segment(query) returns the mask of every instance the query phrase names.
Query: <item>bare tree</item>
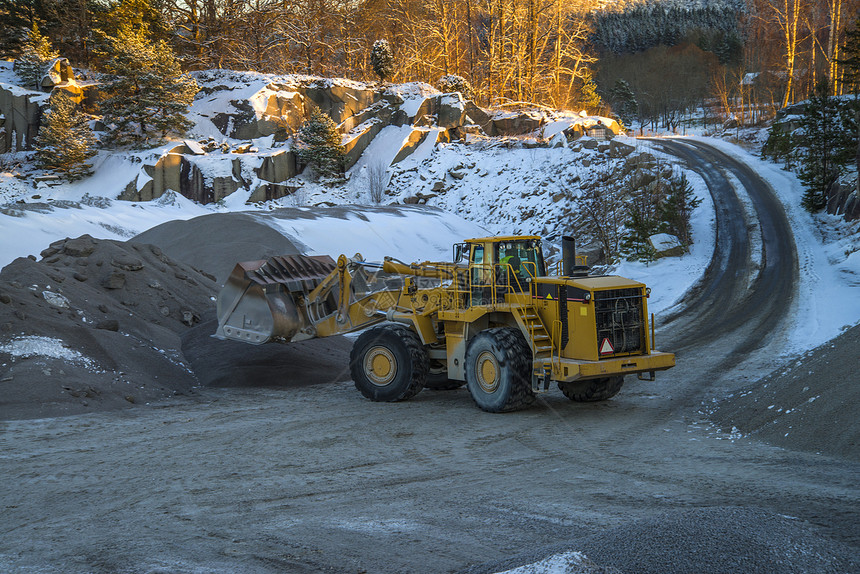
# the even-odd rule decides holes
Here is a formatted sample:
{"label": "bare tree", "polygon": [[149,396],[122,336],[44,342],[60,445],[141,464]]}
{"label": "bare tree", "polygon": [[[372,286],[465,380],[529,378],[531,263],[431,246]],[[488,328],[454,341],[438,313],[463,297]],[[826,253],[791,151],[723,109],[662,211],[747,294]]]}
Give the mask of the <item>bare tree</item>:
{"label": "bare tree", "polygon": [[370,199],[373,204],[379,204],[383,201],[385,189],[387,185],[387,167],[384,161],[378,159],[369,163],[366,168],[368,187],[368,191]]}

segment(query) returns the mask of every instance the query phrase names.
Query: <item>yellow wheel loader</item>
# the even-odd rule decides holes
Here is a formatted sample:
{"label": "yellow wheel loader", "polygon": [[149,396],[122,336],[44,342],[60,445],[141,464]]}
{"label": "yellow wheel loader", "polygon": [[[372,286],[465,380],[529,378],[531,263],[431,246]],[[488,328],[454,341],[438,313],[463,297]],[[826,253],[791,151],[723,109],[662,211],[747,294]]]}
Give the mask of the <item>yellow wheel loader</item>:
{"label": "yellow wheel loader", "polygon": [[549,276],[538,236],[509,236],[470,239],[454,246],[453,262],[404,263],[388,257],[381,263],[366,262],[359,254],[334,260],[327,256],[284,256],[237,264],[217,298],[217,337],[255,344],[296,341],[363,330],[356,340],[350,356],[350,371],[357,390],[373,401],[403,401],[425,388],[448,389],[466,385],[477,406],[492,413],[524,409],[555,380],[562,393],[573,401],[601,401],[617,395],[627,374],[653,381],[655,372],[674,367],[674,354],[653,350],[653,329],[649,330],[647,306],[648,290],[644,284],[617,276],[590,275],[571,238],[563,238],[562,271]]}

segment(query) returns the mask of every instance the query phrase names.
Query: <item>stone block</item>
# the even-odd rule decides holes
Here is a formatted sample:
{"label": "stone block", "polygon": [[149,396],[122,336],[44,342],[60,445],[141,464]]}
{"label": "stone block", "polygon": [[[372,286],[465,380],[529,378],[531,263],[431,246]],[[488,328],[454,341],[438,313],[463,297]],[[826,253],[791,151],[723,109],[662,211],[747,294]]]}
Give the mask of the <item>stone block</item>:
{"label": "stone block", "polygon": [[367,122],[348,135],[346,140],[343,144],[344,154],[344,169],[348,169],[352,167],[373,139],[385,125],[384,121],[378,120]]}
{"label": "stone block", "polygon": [[484,133],[489,136],[495,136],[495,125],[489,115],[472,101],[469,100],[465,102],[466,123],[470,122],[481,127]]}
{"label": "stone block", "polygon": [[610,156],[615,158],[626,157],[635,150],[634,146],[629,145],[614,139],[610,141],[609,150]]}
{"label": "stone block", "polygon": [[528,114],[522,112],[515,115],[511,115],[493,118],[494,129],[492,130],[495,134],[504,136],[521,135],[531,133],[539,129],[544,123],[544,119],[533,117]]}
{"label": "stone block", "polygon": [[684,248],[679,239],[675,236],[664,233],[649,236],[649,241],[651,245],[657,253],[658,257],[682,256],[684,252]]}
{"label": "stone block", "polygon": [[50,91],[56,86],[62,84],[75,83],[75,78],[74,71],[67,58],[56,58],[49,66],[46,73],[41,80],[41,86],[46,91]]}
{"label": "stone block", "polygon": [[430,132],[429,130],[413,129],[392,162],[392,164],[398,163],[413,153],[418,146],[424,141]]}
{"label": "stone block", "polygon": [[297,175],[296,160],[294,152],[284,150],[267,157],[264,157],[261,165],[257,170],[258,177],[262,180],[269,182],[276,183],[283,182]]}
{"label": "stone block", "polygon": [[438,100],[436,114],[436,122],[437,126],[447,129],[456,128],[464,124],[466,113],[465,101],[459,92],[444,94],[434,97]]}

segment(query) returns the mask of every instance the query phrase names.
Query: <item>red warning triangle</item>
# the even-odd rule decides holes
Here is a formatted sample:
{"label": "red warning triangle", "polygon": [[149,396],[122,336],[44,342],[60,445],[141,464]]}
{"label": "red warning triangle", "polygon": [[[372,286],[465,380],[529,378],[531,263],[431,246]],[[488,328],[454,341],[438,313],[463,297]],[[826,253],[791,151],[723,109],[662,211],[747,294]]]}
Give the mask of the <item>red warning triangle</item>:
{"label": "red warning triangle", "polygon": [[601,356],[602,355],[614,354],[614,349],[611,343],[608,338],[604,338],[601,344],[599,352]]}

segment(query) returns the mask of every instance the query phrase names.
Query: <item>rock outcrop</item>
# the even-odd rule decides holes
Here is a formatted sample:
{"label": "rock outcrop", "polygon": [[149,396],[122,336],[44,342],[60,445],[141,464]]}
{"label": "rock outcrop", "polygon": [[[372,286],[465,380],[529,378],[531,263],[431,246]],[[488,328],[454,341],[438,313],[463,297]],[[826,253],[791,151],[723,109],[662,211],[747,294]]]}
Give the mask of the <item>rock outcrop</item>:
{"label": "rock outcrop", "polygon": [[0,114],[3,118],[0,122],[0,153],[31,150],[39,129],[42,111],[47,99],[47,95],[6,84],[0,84]]}
{"label": "rock outcrop", "polygon": [[854,186],[844,182],[836,181],[830,187],[827,194],[828,198],[826,208],[827,213],[834,215],[840,215],[847,221],[851,221],[860,220],[860,193]]}

